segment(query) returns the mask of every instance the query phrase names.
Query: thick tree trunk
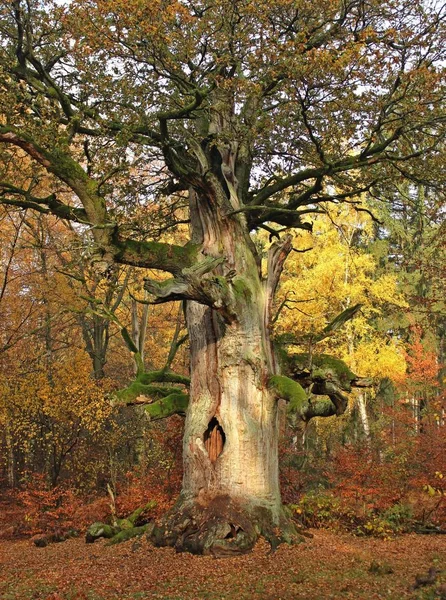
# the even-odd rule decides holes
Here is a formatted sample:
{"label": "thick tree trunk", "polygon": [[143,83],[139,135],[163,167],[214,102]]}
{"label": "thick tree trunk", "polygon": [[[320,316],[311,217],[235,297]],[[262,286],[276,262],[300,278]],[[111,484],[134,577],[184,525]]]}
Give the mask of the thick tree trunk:
{"label": "thick tree trunk", "polygon": [[191,301],[187,305],[187,324],[190,338],[191,368],[190,400],[186,418],[183,450],[184,458],[184,476],[182,493],[176,505],[152,536],[159,545],[174,545],[177,549],[203,554],[226,555],[250,550],[259,536],[264,534],[274,546],[283,539],[290,541],[296,532],[286,517],[281,503],[278,473],[278,417],[277,400],[268,386],[269,377],[274,371],[274,361],[269,333],[269,315],[271,298],[275,285],[270,277],[262,280],[258,263],[251,243],[237,221],[222,220],[206,225],[203,235],[204,254],[216,256],[222,248],[227,262],[221,267],[222,287],[228,282],[228,289],[221,310]]}

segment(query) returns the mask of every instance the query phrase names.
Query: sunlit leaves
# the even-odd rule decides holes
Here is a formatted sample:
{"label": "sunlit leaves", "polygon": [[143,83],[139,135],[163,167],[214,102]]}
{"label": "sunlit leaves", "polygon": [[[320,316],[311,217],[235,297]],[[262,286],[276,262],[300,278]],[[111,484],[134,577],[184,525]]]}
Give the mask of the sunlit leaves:
{"label": "sunlit leaves", "polygon": [[379,274],[376,259],[365,250],[373,234],[372,222],[366,213],[357,213],[353,208],[339,208],[327,207],[327,216],[316,224],[313,237],[305,232],[295,239],[296,249],[314,248],[310,251],[302,253],[296,252],[289,257],[279,294],[280,298],[286,302],[277,324],[280,331],[293,331],[304,347],[311,347],[312,341],[331,319],[349,306],[362,305],[360,312],[337,333],[317,345],[317,352],[324,351],[334,353],[346,360],[359,375],[378,377],[401,377],[405,370],[405,363],[400,342],[389,332],[380,329],[380,319],[391,311],[405,310],[407,302],[399,291],[396,274]]}

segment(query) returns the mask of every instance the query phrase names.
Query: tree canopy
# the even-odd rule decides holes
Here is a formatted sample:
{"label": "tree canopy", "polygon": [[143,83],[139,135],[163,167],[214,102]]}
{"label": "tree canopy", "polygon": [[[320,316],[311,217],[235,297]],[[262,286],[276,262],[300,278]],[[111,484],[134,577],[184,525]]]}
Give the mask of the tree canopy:
{"label": "tree canopy", "polygon": [[[321,201],[350,201],[360,208],[357,193],[367,190],[375,195],[407,178],[442,187],[441,147],[444,134],[444,14],[438,6],[412,0],[405,2],[300,2],[285,0],[274,2],[159,2],[81,1],[58,7],[50,2],[2,1],[1,22],[1,79],[2,91],[0,141],[4,144],[1,183],[1,202],[28,207],[92,226],[99,252],[109,259],[176,272],[193,264],[194,248],[143,242],[154,229],[153,219],[161,219],[158,228],[171,227],[180,190],[212,184],[221,196],[225,213],[244,212],[249,230],[294,227],[308,229]],[[26,152],[34,163],[20,173],[10,165]],[[43,187],[39,182],[41,169],[52,175]]]}

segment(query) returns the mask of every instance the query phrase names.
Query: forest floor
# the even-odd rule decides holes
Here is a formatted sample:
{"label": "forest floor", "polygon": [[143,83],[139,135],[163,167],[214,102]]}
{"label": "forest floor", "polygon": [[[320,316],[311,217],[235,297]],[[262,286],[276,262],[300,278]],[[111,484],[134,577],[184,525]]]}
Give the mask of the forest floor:
{"label": "forest floor", "polygon": [[[125,600],[148,599],[182,600],[235,599],[281,600],[302,599],[311,600],[346,599],[365,600],[384,599],[401,600],[406,599],[417,600],[446,599],[446,536],[409,534],[390,540],[358,537],[326,530],[313,530],[313,538],[295,547],[282,546],[272,555],[266,543],[260,542],[251,554],[235,558],[217,559],[176,553],[171,549],[154,548],[143,538],[107,548],[102,540],[88,546],[81,537],[42,548],[35,547],[30,540],[0,539],[0,600]],[[434,583],[414,589],[417,575],[426,575],[431,567],[438,571]]]}

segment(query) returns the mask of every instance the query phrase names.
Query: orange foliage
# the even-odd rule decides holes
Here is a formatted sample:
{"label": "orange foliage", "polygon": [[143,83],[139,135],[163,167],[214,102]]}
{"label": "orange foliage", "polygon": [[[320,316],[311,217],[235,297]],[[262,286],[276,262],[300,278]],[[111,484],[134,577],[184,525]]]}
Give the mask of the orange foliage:
{"label": "orange foliage", "polygon": [[420,327],[411,327],[413,336],[413,340],[405,352],[405,357],[408,368],[408,377],[406,381],[406,385],[416,385],[433,386],[438,383],[438,375],[441,365],[439,364],[437,354],[433,351],[426,348],[422,340],[422,331]]}
{"label": "orange foliage", "polygon": [[41,474],[33,474],[25,488],[15,493],[15,499],[23,515],[22,523],[18,528],[18,533],[34,535],[40,533],[79,528],[82,524],[77,513],[82,502],[71,489],[61,487],[49,488]]}
{"label": "orange foliage", "polygon": [[435,424],[425,423],[422,431],[416,434],[413,430],[402,435],[392,443],[379,450],[350,445],[340,449],[336,454],[327,476],[334,489],[335,494],[357,510],[371,511],[375,513],[383,512],[398,503],[408,504],[413,508],[414,518],[422,522],[429,521],[443,523],[446,517],[446,487],[443,482],[446,475],[446,439],[443,428]]}

